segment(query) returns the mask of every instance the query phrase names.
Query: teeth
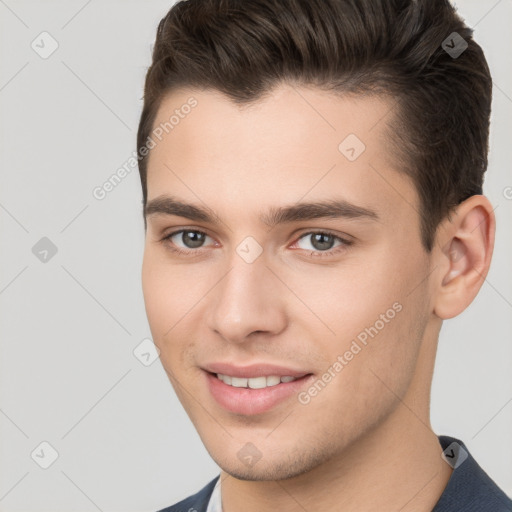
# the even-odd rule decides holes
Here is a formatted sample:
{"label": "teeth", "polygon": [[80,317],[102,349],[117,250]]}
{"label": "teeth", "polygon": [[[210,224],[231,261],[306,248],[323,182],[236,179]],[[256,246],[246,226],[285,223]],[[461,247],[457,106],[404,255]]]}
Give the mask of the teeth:
{"label": "teeth", "polygon": [[280,383],[281,381],[280,377],[276,376],[269,376],[267,377],[266,378],[266,385],[269,386],[274,386]]}
{"label": "teeth", "polygon": [[232,381],[231,384],[233,387],[247,387],[248,379],[246,378],[242,378],[232,377],[231,380]]}
{"label": "teeth", "polygon": [[252,389],[261,389],[267,387],[266,378],[267,377],[261,376],[263,377],[252,378],[248,379],[248,387]]}
{"label": "teeth", "polygon": [[281,383],[287,383],[296,380],[296,377],[286,376],[269,376],[267,377],[263,376],[252,378],[240,378],[221,374],[217,374],[217,377],[226,384],[235,387],[243,388],[260,389],[277,385]]}

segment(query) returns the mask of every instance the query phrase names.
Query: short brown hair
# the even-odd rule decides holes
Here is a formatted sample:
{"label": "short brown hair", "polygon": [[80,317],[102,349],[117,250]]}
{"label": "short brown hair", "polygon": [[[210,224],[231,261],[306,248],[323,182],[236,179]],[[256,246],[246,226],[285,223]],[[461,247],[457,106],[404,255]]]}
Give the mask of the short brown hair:
{"label": "short brown hair", "polygon": [[[151,65],[147,72],[144,91],[144,104],[137,135],[138,156],[144,207],[147,200],[147,151],[140,153],[151,132],[160,103],[167,93],[181,87],[219,90],[237,104],[255,102],[283,81],[315,86],[334,93],[383,94],[394,100],[397,106],[389,136],[401,169],[412,179],[420,197],[421,235],[426,251],[432,250],[436,228],[451,209],[472,195],[481,194],[487,159],[492,90],[492,80],[482,49],[472,38],[473,30],[466,26],[448,0],[187,0],[177,2],[159,23]],[[448,38],[450,47],[454,46],[453,32],[466,49],[457,57],[445,51],[443,43]]]}

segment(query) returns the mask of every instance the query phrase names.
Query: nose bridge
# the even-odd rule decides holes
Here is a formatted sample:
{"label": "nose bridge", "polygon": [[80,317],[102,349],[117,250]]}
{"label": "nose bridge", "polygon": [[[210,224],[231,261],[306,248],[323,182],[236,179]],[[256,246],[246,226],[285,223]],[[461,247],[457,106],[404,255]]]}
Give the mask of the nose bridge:
{"label": "nose bridge", "polygon": [[211,303],[209,326],[227,340],[238,342],[244,341],[254,331],[277,333],[283,328],[285,315],[280,304],[279,297],[275,292],[275,279],[272,273],[267,267],[267,261],[263,253],[261,246],[257,247],[253,240],[246,239],[236,247],[228,261],[228,271],[215,288]]}

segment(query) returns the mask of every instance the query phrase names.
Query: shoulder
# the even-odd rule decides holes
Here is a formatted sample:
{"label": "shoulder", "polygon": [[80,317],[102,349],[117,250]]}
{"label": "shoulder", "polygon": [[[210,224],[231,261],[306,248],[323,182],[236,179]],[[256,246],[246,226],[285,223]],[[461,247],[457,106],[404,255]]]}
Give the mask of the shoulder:
{"label": "shoulder", "polygon": [[197,493],[169,507],[168,507],[157,512],[205,512],[212,493],[216,483],[220,475],[211,481]]}
{"label": "shoulder", "polygon": [[478,464],[462,441],[448,436],[439,436],[440,443],[446,456],[452,459],[449,463],[453,468],[452,475],[444,491],[432,512],[454,512],[462,510],[466,512],[512,512],[512,500],[507,496]]}

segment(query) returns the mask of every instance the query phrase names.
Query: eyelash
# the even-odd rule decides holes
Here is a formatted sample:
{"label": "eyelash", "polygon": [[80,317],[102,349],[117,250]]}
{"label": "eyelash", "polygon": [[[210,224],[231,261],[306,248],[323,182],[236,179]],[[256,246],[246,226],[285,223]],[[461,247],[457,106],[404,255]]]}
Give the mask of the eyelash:
{"label": "eyelash", "polygon": [[[353,241],[342,238],[327,230],[312,231],[301,234],[294,244],[303,238],[311,235],[318,234],[329,235],[343,243],[339,246],[325,251],[312,250],[314,251],[309,251],[309,255],[313,257],[328,257],[343,251],[353,244]],[[180,229],[165,236],[165,237],[160,241],[166,245],[168,249],[177,254],[186,256],[190,256],[193,254],[195,256],[200,254],[204,248],[194,249],[184,249],[175,246],[169,240],[174,236],[180,233],[189,232],[195,233],[207,236],[210,236],[208,234],[200,230],[190,229]],[[301,250],[305,251],[307,250],[303,249]]]}

